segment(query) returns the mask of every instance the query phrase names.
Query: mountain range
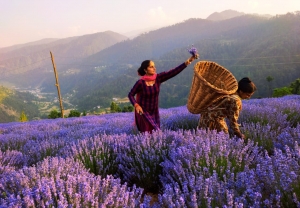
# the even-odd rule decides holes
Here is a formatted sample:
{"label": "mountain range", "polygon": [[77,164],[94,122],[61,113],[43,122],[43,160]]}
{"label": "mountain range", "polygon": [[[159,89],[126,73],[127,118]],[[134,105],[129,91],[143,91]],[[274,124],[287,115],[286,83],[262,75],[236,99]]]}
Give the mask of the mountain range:
{"label": "mountain range", "polygon": [[[208,16],[206,19],[216,21],[221,21],[223,20],[232,18],[245,15],[247,14],[243,12],[240,12],[232,10],[224,10],[226,11],[219,12],[215,12]],[[273,15],[263,14],[265,15],[257,14],[251,14],[253,15],[262,17],[271,18],[272,16]]]}
{"label": "mountain range", "polygon": [[[10,87],[27,88],[38,88],[45,92],[56,92],[52,61],[49,52],[53,53],[63,97],[67,95],[70,102],[80,110],[89,110],[96,106],[109,106],[113,98],[126,98],[128,92],[138,78],[136,71],[142,61],[148,59],[154,59],[158,72],[170,69],[185,61],[190,56],[186,50],[193,45],[199,50],[200,60],[207,60],[217,62],[231,71],[239,79],[247,75],[256,83],[258,90],[254,97],[266,97],[271,95],[268,89],[286,86],[300,76],[300,65],[299,61],[300,49],[300,13],[296,12],[272,17],[266,15],[246,14],[231,10],[227,10],[220,13],[213,13],[205,19],[194,18],[172,25],[152,30],[130,38],[121,34],[110,31],[62,39],[46,39],[26,44],[0,48],[0,84]],[[160,93],[160,107],[173,107],[186,104],[193,74],[192,66],[189,67],[176,77],[165,83]],[[272,82],[265,81],[268,76],[274,77]]]}

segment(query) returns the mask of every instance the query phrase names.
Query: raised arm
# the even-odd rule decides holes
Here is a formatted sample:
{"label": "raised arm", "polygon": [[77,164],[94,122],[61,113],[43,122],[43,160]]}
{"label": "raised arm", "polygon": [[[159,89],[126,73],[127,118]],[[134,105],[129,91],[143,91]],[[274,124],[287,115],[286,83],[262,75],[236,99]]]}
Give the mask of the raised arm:
{"label": "raised arm", "polygon": [[194,56],[192,56],[183,63],[175,68],[168,71],[163,72],[159,74],[160,81],[163,82],[177,75],[181,72],[193,61],[200,56],[197,54]]}

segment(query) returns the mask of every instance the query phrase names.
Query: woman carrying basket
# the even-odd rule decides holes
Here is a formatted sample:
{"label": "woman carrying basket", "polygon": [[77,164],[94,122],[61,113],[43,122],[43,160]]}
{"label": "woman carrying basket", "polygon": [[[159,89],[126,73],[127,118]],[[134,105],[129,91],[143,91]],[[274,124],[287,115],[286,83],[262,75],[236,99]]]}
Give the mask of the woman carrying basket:
{"label": "woman carrying basket", "polygon": [[160,85],[164,82],[180,73],[182,71],[193,61],[198,58],[199,54],[195,53],[186,61],[180,65],[175,68],[168,71],[162,72],[156,75],[156,70],[154,62],[150,60],[146,60],[141,63],[141,65],[137,71],[141,78],[138,80],[130,91],[128,95],[129,100],[135,108],[135,122],[139,131],[142,132],[148,132],[150,133],[154,130],[160,130],[160,121],[158,105],[158,100],[160,89]]}
{"label": "woman carrying basket", "polygon": [[255,85],[247,76],[238,82],[238,87],[237,92],[231,95],[226,96],[210,106],[204,111],[201,114],[198,126],[199,128],[203,128],[211,130],[223,131],[229,134],[227,125],[224,118],[227,118],[230,124],[230,127],[233,132],[233,134],[241,138],[245,138],[244,137],[239,128],[238,120],[239,114],[242,109],[242,99],[249,99],[253,94],[257,90]]}

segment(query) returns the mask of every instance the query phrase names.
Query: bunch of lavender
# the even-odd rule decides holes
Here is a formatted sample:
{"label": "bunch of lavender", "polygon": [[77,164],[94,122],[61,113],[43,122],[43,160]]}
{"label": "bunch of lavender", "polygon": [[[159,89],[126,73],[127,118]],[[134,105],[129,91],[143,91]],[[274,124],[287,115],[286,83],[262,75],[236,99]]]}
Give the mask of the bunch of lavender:
{"label": "bunch of lavender", "polygon": [[50,157],[60,156],[62,154],[63,150],[66,146],[70,146],[74,140],[73,140],[69,138],[62,139],[50,138],[52,139],[40,140],[28,140],[25,145],[24,145],[22,150],[23,154],[27,156],[28,158],[28,165],[32,165],[37,163],[37,162],[41,161],[45,158]]}
{"label": "bunch of lavender", "polygon": [[269,105],[265,104],[264,106],[264,101],[260,101],[251,100],[243,101],[243,109],[239,117],[239,121],[244,124],[245,123],[253,123],[261,125],[268,125],[270,126],[272,131],[279,132],[281,131],[279,130],[287,127],[291,124],[287,121],[287,115],[282,114],[282,113],[275,108],[271,106],[272,99],[269,99],[270,104]]}
{"label": "bunch of lavender", "polygon": [[0,149],[0,178],[2,174],[11,172],[17,169],[21,168],[25,165],[27,165],[27,157],[22,154],[21,152],[13,150],[12,151],[8,150],[4,152],[3,153]]}
{"label": "bunch of lavender", "polygon": [[234,201],[241,203],[246,207],[252,206],[257,207],[298,207],[300,204],[299,197],[300,199],[299,178],[299,161],[292,152],[290,152],[288,147],[287,147],[285,155],[281,150],[274,148],[274,155],[270,157],[267,152],[257,155],[256,160],[257,165],[250,169],[246,169],[245,171],[237,173],[237,174],[234,180],[229,177],[227,188],[232,188],[234,195]]}
{"label": "bunch of lavender", "polygon": [[0,151],[13,150],[20,151],[23,155],[28,157],[28,165],[32,165],[48,156],[53,156],[62,155],[62,149],[77,141],[107,132],[111,133],[120,132],[125,132],[130,133],[134,130],[132,125],[134,116],[129,114],[123,113],[125,114],[114,115],[110,114],[106,116],[91,116],[76,118],[50,120],[52,119],[37,121],[32,121],[24,123],[16,123],[0,124],[3,131],[0,135]]}
{"label": "bunch of lavender", "polygon": [[259,124],[249,123],[245,123],[241,129],[247,138],[255,142],[264,149],[268,151],[269,154],[273,154],[275,148],[285,151],[285,146],[289,146],[288,147],[293,149],[295,146],[295,142],[296,142],[300,143],[300,126],[299,124],[296,128],[288,127],[281,129],[278,133],[274,131],[272,131],[270,126],[269,125],[263,126],[258,123]]}
{"label": "bunch of lavender", "polygon": [[[221,180],[215,172],[210,178],[204,178],[201,174],[198,178],[193,175],[189,175],[190,180],[180,186],[178,183],[170,184],[165,184],[163,194],[158,195],[160,207],[167,207],[169,204],[173,207],[251,207],[297,207],[300,205],[299,196],[299,180],[297,179],[292,187],[297,183],[297,187],[289,191],[283,191],[277,185],[273,187],[265,186],[264,178],[268,177],[267,181],[274,180],[274,168],[267,166],[262,172],[260,167],[264,164],[257,164],[256,169],[244,169],[246,171],[238,172],[235,177],[232,173],[230,178],[226,178],[226,180]],[[296,178],[293,172],[287,176],[292,178]],[[279,171],[275,171],[275,175],[277,175]],[[271,168],[271,171],[264,171]],[[278,169],[282,171],[283,167]]]}
{"label": "bunch of lavender", "polygon": [[[177,206],[198,207],[235,206],[248,207],[252,206],[257,207],[265,206],[270,207],[294,207],[299,205],[299,174],[300,167],[299,154],[299,146],[296,151],[291,151],[286,147],[286,154],[275,148],[273,157],[269,157],[267,152],[261,154],[260,149],[252,143],[244,144],[241,140],[235,141],[235,139],[223,139],[220,135],[217,140],[213,138],[216,136],[205,135],[205,132],[198,131],[195,135],[190,134],[190,145],[186,145],[177,148],[170,152],[169,159],[162,162],[163,170],[163,174],[161,178],[164,189],[163,193],[159,195],[159,201],[161,205],[167,206],[168,203]],[[215,135],[212,131],[210,134]]]}
{"label": "bunch of lavender", "polygon": [[12,149],[21,151],[24,145],[29,140],[40,140],[55,139],[59,140],[72,139],[82,139],[95,136],[95,135],[107,133],[107,134],[128,133],[128,134],[132,133],[133,129],[134,116],[133,113],[123,113],[117,114],[109,114],[101,116],[88,116],[76,118],[72,118],[64,119],[60,118],[56,119],[48,119],[37,121],[32,121],[24,123],[14,123],[0,124],[0,126],[3,130],[2,134],[0,134],[0,147],[2,151],[8,149]]}
{"label": "bunch of lavender", "polygon": [[2,151],[11,150],[22,151],[23,146],[25,145],[28,140],[29,139],[22,136],[24,135],[16,133],[11,132],[13,133],[5,134],[0,134],[0,150]]}
{"label": "bunch of lavender", "polygon": [[282,113],[286,115],[287,115],[287,120],[290,124],[291,127],[295,127],[300,124],[300,113],[299,115],[300,110],[300,106],[299,101],[297,103],[297,100],[295,100],[288,102],[285,106],[285,108],[281,109]]}
{"label": "bunch of lavender", "polygon": [[126,142],[122,144],[120,142],[120,151],[117,157],[117,161],[119,164],[119,170],[121,179],[126,182],[130,185],[135,184],[139,187],[144,188],[146,193],[148,192],[155,193],[159,192],[161,185],[159,177],[162,172],[162,168],[160,164],[164,161],[170,150],[171,149],[175,148],[183,143],[184,137],[182,133],[171,131],[156,131],[151,134],[145,133],[134,136],[127,136]]}
{"label": "bunch of lavender", "polygon": [[288,115],[288,120],[292,126],[293,127],[295,127],[300,121],[300,117],[298,113],[300,109],[300,99],[299,95],[289,95],[279,98],[275,98],[263,99],[263,101],[260,101],[265,105],[267,105],[277,110],[277,111]]}
{"label": "bunch of lavender", "polygon": [[199,118],[199,115],[192,114],[188,112],[186,106],[183,106],[174,108],[166,109],[165,109],[160,112],[162,118],[161,121],[161,128],[164,129],[176,130],[181,129],[187,130],[196,129],[197,127],[198,122]]}
{"label": "bunch of lavender", "polygon": [[87,137],[92,137],[99,134],[108,134],[131,133],[133,130],[133,125],[129,125],[134,122],[134,117],[133,113],[116,113],[112,114],[107,114],[99,116],[91,116],[77,117],[65,119],[59,119],[57,123],[64,129],[67,130],[66,134],[73,138],[83,139]]}
{"label": "bunch of lavender", "polygon": [[141,199],[143,190],[135,187],[128,188],[126,184],[121,185],[120,180],[109,176],[103,179],[99,176],[95,176],[87,172],[83,165],[74,161],[73,159],[47,158],[35,167],[27,168],[23,168],[22,170],[13,172],[8,175],[4,175],[0,180],[0,201],[3,206],[12,207],[132,207],[143,206]]}
{"label": "bunch of lavender", "polygon": [[[291,149],[295,149],[296,153],[297,151],[298,144],[300,144],[300,123],[296,128],[288,127],[283,130],[281,134],[279,134],[274,142],[274,146],[278,149],[283,150],[284,152],[285,146],[287,146]],[[300,153],[299,151],[299,155],[300,157]]]}
{"label": "bunch of lavender", "polygon": [[188,52],[193,56],[197,58],[196,56],[198,53],[197,49],[193,46],[195,45],[192,45],[191,48],[188,49]]}
{"label": "bunch of lavender", "polygon": [[197,206],[204,206],[209,202],[200,200],[208,196],[206,191],[202,189],[205,185],[206,179],[213,180],[217,185],[215,190],[214,188],[210,194],[210,203],[219,205],[226,204],[226,198],[222,197],[225,193],[224,188],[218,189],[221,187],[229,187],[229,184],[226,184],[229,178],[236,176],[238,173],[250,168],[256,164],[255,158],[259,153],[259,148],[253,144],[253,141],[246,144],[241,140],[229,139],[227,134],[221,133],[217,133],[214,131],[207,132],[203,130],[199,130],[194,133],[185,132],[185,137],[189,137],[189,143],[183,146],[171,150],[167,160],[161,163],[163,169],[163,173],[161,179],[164,188],[170,188],[170,184],[176,191],[176,187],[181,192],[180,197],[186,196],[184,198],[186,205],[191,204],[197,204]]}
{"label": "bunch of lavender", "polygon": [[88,170],[96,175],[101,175],[99,176],[105,177],[108,175],[116,175],[118,166],[116,162],[117,153],[118,153],[117,147],[119,143],[123,143],[125,139],[125,135],[98,135],[91,138],[81,140],[68,147],[65,148],[64,152],[66,152],[64,156],[75,158],[75,160],[79,160]]}
{"label": "bunch of lavender", "polygon": [[300,119],[299,113],[300,109],[300,102],[299,96],[292,95],[279,98],[252,99],[247,101],[243,101],[243,104],[245,103],[245,109],[243,105],[243,109],[243,110],[240,116],[241,121],[250,123],[251,122],[256,123],[258,122],[263,125],[267,123],[271,126],[275,132],[278,128],[281,129],[288,127],[286,126],[296,127],[298,123],[299,125]]}
{"label": "bunch of lavender", "polygon": [[201,175],[198,178],[193,175],[189,175],[189,181],[187,181],[183,184],[173,183],[175,184],[164,184],[164,190],[163,194],[158,194],[158,199],[160,207],[217,207],[253,207],[248,204],[245,206],[242,199],[246,200],[245,196],[240,198],[234,196],[234,190],[227,187],[227,181],[221,181],[215,172],[212,176],[206,178]]}
{"label": "bunch of lavender", "polygon": [[[260,149],[250,140],[246,145],[243,140],[232,138],[232,139],[226,134],[222,132],[218,133],[214,131],[197,130],[196,132],[185,132],[185,137],[189,137],[187,145],[182,146],[171,150],[170,155],[167,160],[161,164],[168,169],[163,169],[166,173],[171,174],[173,170],[183,170],[180,172],[192,172],[196,171],[205,176],[210,177],[213,173],[214,170],[222,180],[223,175],[229,170],[234,173],[242,171],[255,163],[254,157],[259,153]],[[178,179],[178,177],[174,175],[174,180]],[[176,168],[171,168],[176,165]]]}
{"label": "bunch of lavender", "polygon": [[[295,207],[300,205],[300,165],[299,152],[291,151],[286,145],[285,153],[278,149],[274,148],[274,155],[270,156],[266,153],[258,158],[259,162],[255,169],[255,173],[256,183],[262,191],[263,195],[262,200],[266,203],[272,206],[287,207]],[[298,149],[300,147],[295,147]]]}
{"label": "bunch of lavender", "polygon": [[264,149],[268,151],[269,155],[270,154],[272,153],[275,146],[276,139],[277,137],[277,133],[271,130],[271,127],[268,125],[260,125],[260,123],[244,123],[242,128],[241,126],[241,130],[244,134],[247,139],[252,141],[254,142]]}
{"label": "bunch of lavender", "polygon": [[[299,96],[285,96],[287,97],[277,98],[255,99],[247,101],[243,104],[243,111],[242,111],[239,119],[241,123],[243,123],[242,131],[245,133],[246,137],[256,142],[261,146],[265,148],[270,153],[272,153],[274,147],[284,150],[284,146],[288,144],[291,149],[293,146],[295,141],[299,140],[297,134],[297,119],[296,112],[300,110]],[[290,114],[286,113],[290,111]]]}

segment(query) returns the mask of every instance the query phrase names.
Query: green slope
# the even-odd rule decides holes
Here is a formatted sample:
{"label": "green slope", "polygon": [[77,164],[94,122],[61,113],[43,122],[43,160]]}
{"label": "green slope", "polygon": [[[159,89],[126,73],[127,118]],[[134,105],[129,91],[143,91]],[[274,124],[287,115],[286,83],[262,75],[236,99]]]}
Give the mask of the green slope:
{"label": "green slope", "polygon": [[0,123],[19,121],[20,116],[22,111],[24,111],[25,115],[27,116],[28,120],[32,120],[34,118],[39,116],[39,112],[38,108],[34,103],[34,102],[36,98],[32,95],[30,93],[20,92],[6,88],[7,87],[0,86]]}

